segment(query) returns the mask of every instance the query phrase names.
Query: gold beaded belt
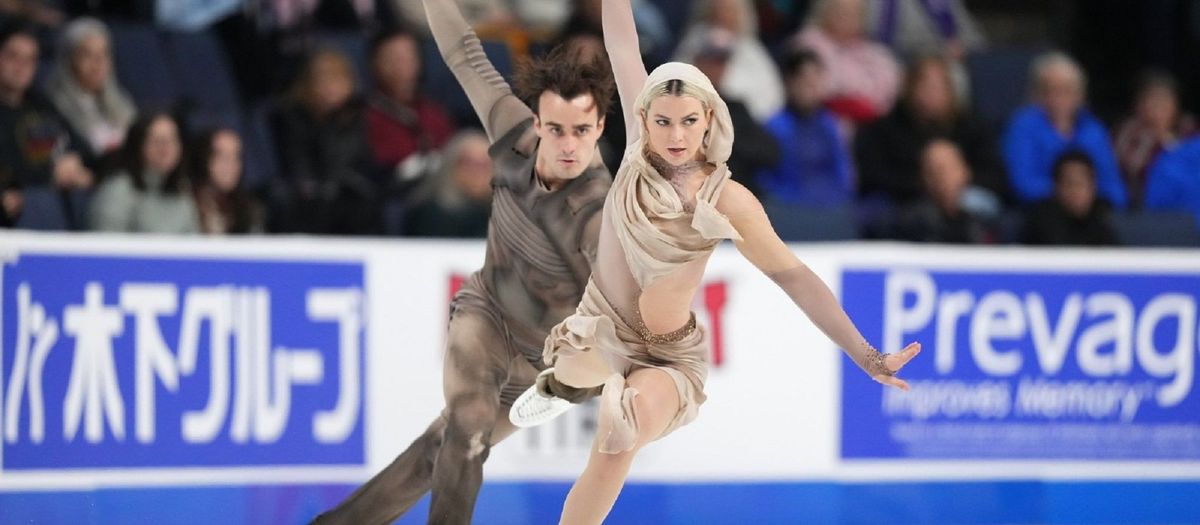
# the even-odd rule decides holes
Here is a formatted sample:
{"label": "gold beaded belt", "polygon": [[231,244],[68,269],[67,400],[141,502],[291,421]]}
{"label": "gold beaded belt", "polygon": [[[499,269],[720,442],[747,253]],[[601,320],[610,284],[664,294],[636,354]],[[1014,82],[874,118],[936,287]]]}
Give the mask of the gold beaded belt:
{"label": "gold beaded belt", "polygon": [[639,312],[635,310],[635,321],[632,327],[642,340],[651,344],[671,344],[679,342],[691,335],[696,329],[696,321],[694,312],[690,314],[689,319],[684,326],[671,332],[663,334],[656,334],[651,332],[646,326]]}

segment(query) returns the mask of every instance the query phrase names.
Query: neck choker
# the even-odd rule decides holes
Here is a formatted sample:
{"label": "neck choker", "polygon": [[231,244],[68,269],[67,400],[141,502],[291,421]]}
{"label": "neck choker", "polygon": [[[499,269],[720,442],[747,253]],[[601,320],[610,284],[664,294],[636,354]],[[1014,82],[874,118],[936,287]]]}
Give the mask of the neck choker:
{"label": "neck choker", "polygon": [[670,163],[660,155],[653,151],[647,153],[647,159],[650,165],[662,175],[665,179],[672,180],[682,175],[690,174],[702,168],[706,165],[705,161],[695,159],[679,165],[674,165]]}
{"label": "neck choker", "polygon": [[673,187],[680,199],[685,211],[690,212],[694,211],[695,197],[689,195],[687,188],[688,176],[700,170],[706,165],[706,161],[692,160],[680,165],[672,165],[655,152],[648,152],[647,159],[651,166]]}

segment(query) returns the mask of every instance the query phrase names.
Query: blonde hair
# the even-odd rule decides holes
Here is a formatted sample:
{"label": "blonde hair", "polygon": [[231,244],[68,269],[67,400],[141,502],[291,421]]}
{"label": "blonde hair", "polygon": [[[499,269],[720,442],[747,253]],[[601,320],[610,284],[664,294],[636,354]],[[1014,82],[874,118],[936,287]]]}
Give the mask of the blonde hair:
{"label": "blonde hair", "polygon": [[651,103],[658,98],[669,95],[678,97],[687,96],[693,97],[700,101],[706,111],[711,109],[710,93],[699,86],[680,79],[670,79],[650,87],[645,98],[644,104],[641,109],[644,113],[648,113]]}

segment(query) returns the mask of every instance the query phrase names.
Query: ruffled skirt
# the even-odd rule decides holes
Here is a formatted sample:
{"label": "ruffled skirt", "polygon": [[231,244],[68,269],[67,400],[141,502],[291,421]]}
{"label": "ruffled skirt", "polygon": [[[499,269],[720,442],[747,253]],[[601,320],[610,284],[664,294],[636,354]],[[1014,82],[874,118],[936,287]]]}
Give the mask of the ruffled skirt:
{"label": "ruffled skirt", "polygon": [[630,450],[637,443],[638,423],[633,402],[639,391],[626,383],[626,378],[634,371],[645,368],[659,369],[670,376],[676,387],[680,404],[661,437],[694,420],[706,397],[703,390],[707,375],[709,350],[707,338],[703,328],[699,327],[680,339],[669,343],[649,343],[621,318],[593,282],[589,281],[580,304],[575,313],[554,327],[545,341],[543,357],[548,366],[555,366],[560,358],[594,352],[603,359],[570,359],[571,366],[587,366],[589,370],[572,370],[572,377],[587,375],[595,383],[572,386],[587,387],[603,384],[598,429],[600,452],[614,454]]}

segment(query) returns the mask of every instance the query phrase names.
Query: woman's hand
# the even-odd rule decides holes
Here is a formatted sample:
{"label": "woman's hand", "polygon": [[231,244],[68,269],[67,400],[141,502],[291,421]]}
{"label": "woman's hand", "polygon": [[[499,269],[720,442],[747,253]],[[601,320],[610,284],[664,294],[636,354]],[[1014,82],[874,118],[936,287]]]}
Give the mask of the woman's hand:
{"label": "woman's hand", "polygon": [[910,387],[907,382],[894,376],[911,360],[920,353],[921,345],[917,342],[912,342],[898,353],[887,354],[883,356],[883,364],[891,374],[880,373],[872,375],[872,379],[882,384],[893,386],[905,391],[909,391]]}

